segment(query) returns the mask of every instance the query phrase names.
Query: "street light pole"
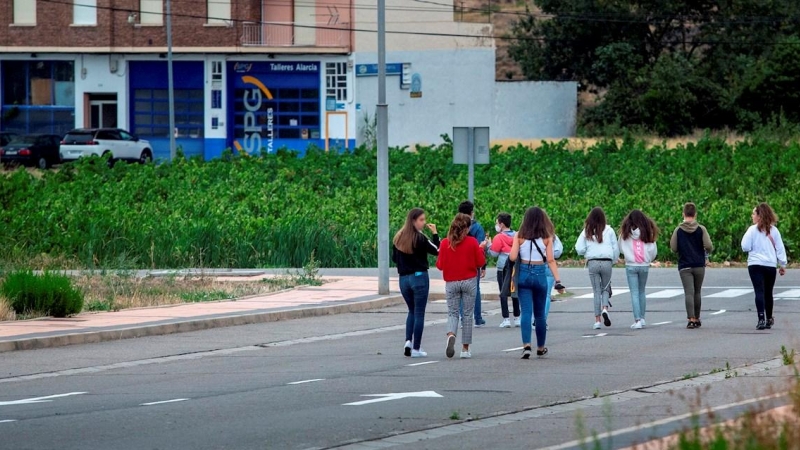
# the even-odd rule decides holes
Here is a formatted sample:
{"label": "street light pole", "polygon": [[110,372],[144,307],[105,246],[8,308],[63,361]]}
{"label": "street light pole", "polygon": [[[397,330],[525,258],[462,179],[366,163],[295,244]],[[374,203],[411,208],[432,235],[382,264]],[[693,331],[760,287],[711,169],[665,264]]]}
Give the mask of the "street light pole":
{"label": "street light pole", "polygon": [[378,103],[376,108],[377,124],[377,181],[378,243],[379,295],[389,295],[389,178],[388,135],[388,107],[386,99],[386,64],[385,19],[386,9],[385,0],[377,0],[378,20]]}
{"label": "street light pole", "polygon": [[166,22],[167,44],[168,83],[168,97],[169,119],[169,127],[170,157],[171,161],[175,161],[176,155],[175,128],[175,113],[174,92],[172,38],[172,27],[171,0],[166,0]]}

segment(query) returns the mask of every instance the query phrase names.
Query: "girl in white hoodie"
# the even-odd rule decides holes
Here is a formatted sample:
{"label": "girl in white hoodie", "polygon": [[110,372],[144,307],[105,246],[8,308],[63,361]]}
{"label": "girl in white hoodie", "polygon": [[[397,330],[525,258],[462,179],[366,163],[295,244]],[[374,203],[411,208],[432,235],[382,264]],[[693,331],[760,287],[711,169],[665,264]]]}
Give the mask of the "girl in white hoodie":
{"label": "girl in white hoodie", "polygon": [[608,309],[610,295],[609,290],[613,265],[618,259],[620,254],[616,234],[611,226],[607,225],[605,213],[599,206],[591,211],[586,220],[584,229],[577,241],[575,248],[578,254],[587,260],[587,266],[594,295],[594,306],[595,318],[594,329],[600,329],[602,319],[606,327],[612,326]]}
{"label": "girl in white hoodie", "polygon": [[654,221],[648,217],[640,210],[633,210],[626,216],[621,225],[619,242],[620,250],[624,257],[626,265],[626,274],[631,295],[633,313],[635,321],[631,328],[640,329],[646,326],[646,295],[645,290],[648,277],[650,264],[654,261],[657,255],[657,246],[656,242],[659,230]]}
{"label": "girl in white hoodie", "polygon": [[[755,300],[758,317],[757,330],[771,329],[774,325],[773,310],[774,303],[773,292],[777,272],[783,277],[788,262],[784,244],[779,231],[775,225],[777,221],[777,217],[771,207],[766,203],[761,203],[752,212],[753,225],[748,229],[742,240],[742,250],[748,253],[748,270],[755,292]],[[781,268],[776,270],[776,265]]]}

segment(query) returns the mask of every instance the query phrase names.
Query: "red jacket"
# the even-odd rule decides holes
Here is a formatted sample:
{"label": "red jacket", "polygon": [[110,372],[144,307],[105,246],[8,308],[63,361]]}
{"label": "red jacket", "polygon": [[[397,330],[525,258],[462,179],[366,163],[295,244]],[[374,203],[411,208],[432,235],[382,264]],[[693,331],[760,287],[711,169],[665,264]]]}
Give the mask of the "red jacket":
{"label": "red jacket", "polygon": [[484,251],[475,238],[468,236],[461,243],[456,246],[455,250],[450,247],[449,239],[442,240],[436,265],[438,269],[443,272],[443,277],[445,281],[461,281],[476,278],[480,269],[486,264],[486,259]]}

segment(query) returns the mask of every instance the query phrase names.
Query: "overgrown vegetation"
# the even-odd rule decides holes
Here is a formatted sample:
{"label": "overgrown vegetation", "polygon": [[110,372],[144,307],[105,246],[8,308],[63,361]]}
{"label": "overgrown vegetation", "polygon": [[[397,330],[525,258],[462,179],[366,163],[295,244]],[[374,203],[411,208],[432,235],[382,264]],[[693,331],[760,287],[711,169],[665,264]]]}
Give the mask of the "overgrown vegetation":
{"label": "overgrown vegetation", "polygon": [[83,309],[84,299],[82,291],[74,287],[70,278],[66,276],[47,272],[40,274],[35,274],[30,271],[21,271],[7,274],[0,288],[0,294],[7,300],[9,305],[17,315],[28,314],[51,315],[57,317],[64,317],[78,313]]}
{"label": "overgrown vegetation", "polygon": [[795,124],[800,123],[800,39],[797,26],[800,4],[796,0],[704,2],[684,0],[651,1],[631,0],[604,2],[577,0],[533,0],[542,13],[523,15],[513,29],[510,54],[521,66],[525,75],[532,80],[573,80],[579,82],[582,90],[592,93],[598,105],[586,109],[581,121],[587,131],[601,132],[608,127],[639,127],[664,135],[690,134],[696,128],[751,130],[779,116]]}
{"label": "overgrown vegetation", "polygon": [[[36,176],[22,170],[0,175],[0,267],[67,268],[302,267],[314,256],[318,267],[375,267],[377,263],[376,234],[376,153],[362,149],[341,155],[312,150],[301,160],[288,151],[257,158],[232,157],[209,162],[180,159],[170,165],[116,165],[113,169],[82,162]],[[672,149],[631,140],[601,142],[583,151],[571,151],[566,143],[544,144],[535,151],[521,146],[492,152],[492,165],[476,167],[476,216],[490,231],[497,212],[509,211],[517,227],[527,206],[542,205],[552,217],[570,258],[572,245],[590,208],[602,204],[615,227],[631,208],[641,208],[656,220],[664,232],[659,241],[661,260],[671,258],[667,245],[670,232],[681,220],[681,205],[688,200],[699,204],[700,221],[706,225],[716,246],[713,261],[741,260],[740,238],[750,224],[750,212],[757,201],[768,200],[782,218],[779,225],[793,261],[800,235],[800,204],[796,200],[800,179],[795,173],[800,156],[800,145],[756,140],[730,145],[713,137]],[[390,153],[390,198],[392,230],[399,228],[409,208],[419,206],[428,210],[430,220],[444,230],[467,193],[467,168],[453,165],[450,141],[436,147],[419,147],[415,153],[395,150]]]}

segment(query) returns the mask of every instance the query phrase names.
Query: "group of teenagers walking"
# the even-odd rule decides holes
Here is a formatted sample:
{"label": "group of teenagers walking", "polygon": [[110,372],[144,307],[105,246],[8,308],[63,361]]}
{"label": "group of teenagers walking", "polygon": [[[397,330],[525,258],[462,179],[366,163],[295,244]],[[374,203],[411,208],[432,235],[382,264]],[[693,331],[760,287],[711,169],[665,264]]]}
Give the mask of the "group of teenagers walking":
{"label": "group of teenagers walking", "polygon": [[[480,283],[486,272],[487,253],[497,258],[497,276],[503,320],[499,327],[512,328],[508,300],[512,300],[514,327],[521,327],[522,359],[530,359],[535,349],[538,358],[548,354],[546,343],[552,289],[564,291],[556,261],[563,251],[563,245],[548,214],[540,206],[527,209],[518,231],[511,230],[511,215],[502,212],[496,218],[494,239],[488,239],[482,227],[474,218],[474,203],[467,201],[461,203],[444,239],[440,239],[436,225],[427,222],[425,211],[417,207],[409,211],[404,226],[394,235],[392,256],[398,270],[401,292],[408,307],[404,351],[405,356],[416,358],[428,356],[421,346],[430,281],[428,275],[430,255],[437,257],[436,265],[445,279],[448,314],[445,355],[452,359],[456,352],[456,336],[461,328],[461,359],[471,358],[473,326],[482,327]],[[614,264],[623,256],[631,298],[634,321],[630,328],[638,330],[647,327],[646,286],[650,267],[656,262],[659,229],[655,222],[640,210],[633,210],[623,220],[618,232],[608,224],[604,211],[596,206],[588,215],[575,245],[576,253],[585,259],[594,298],[594,329],[611,326],[611,276]],[[773,315],[773,291],[778,273],[783,277],[788,262],[784,245],[776,225],[778,217],[767,203],[761,203],[752,210],[752,225],[745,233],[741,243],[742,250],[748,254],[748,270],[754,290],[759,330],[772,328],[775,323]],[[683,222],[671,233],[670,248],[678,257],[678,269],[684,292],[688,329],[701,328],[702,287],[709,254],[714,249],[708,231],[697,222],[697,206],[687,202],[683,207]],[[431,234],[430,238],[423,233],[426,228]],[[536,340],[534,349],[532,339],[534,332]]]}

